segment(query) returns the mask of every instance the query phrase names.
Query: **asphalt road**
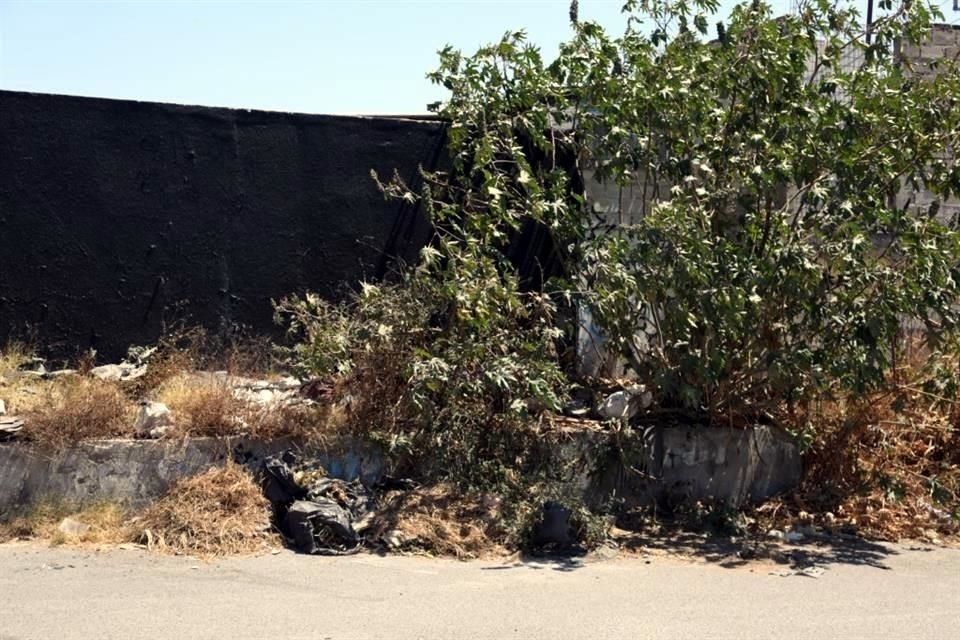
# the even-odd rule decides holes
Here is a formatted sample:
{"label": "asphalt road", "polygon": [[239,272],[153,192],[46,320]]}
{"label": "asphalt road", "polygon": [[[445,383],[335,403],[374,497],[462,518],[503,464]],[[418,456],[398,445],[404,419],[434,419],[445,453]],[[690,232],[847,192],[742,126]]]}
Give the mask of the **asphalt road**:
{"label": "asphalt road", "polygon": [[145,554],[140,550],[84,551],[16,544],[0,546],[0,639],[267,638],[341,639],[352,638],[593,638],[855,638],[940,639],[960,637],[960,550],[874,547],[870,551],[829,553],[819,561],[818,577],[785,574],[785,566],[758,561],[741,565],[657,556],[622,558],[584,562],[458,561],[365,555],[342,558],[302,557],[286,551],[276,555],[209,562]]}

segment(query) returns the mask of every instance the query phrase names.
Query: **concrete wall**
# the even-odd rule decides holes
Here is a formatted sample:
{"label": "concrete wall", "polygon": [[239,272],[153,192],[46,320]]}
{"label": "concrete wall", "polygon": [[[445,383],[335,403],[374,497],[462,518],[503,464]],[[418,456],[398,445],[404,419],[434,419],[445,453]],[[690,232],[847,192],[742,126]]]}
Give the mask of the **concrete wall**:
{"label": "concrete wall", "polygon": [[225,324],[249,325],[255,332],[273,331],[271,299],[310,288],[332,298],[360,278],[380,276],[389,267],[385,254],[411,259],[427,237],[427,227],[415,210],[383,199],[369,176],[370,169],[416,181],[419,164],[431,168],[442,155],[443,135],[440,123],[415,119],[318,116],[195,107],[0,91],[0,344],[12,337],[36,336],[37,343],[55,355],[68,355],[93,347],[107,360],[121,356],[129,345],[155,341],[163,324],[181,319],[215,329]]}
{"label": "concrete wall", "polygon": [[[571,494],[594,506],[608,505],[612,498],[623,499],[633,506],[658,504],[672,506],[698,501],[720,502],[732,506],[759,502],[797,487],[802,474],[799,447],[790,435],[769,427],[738,429],[673,426],[648,429],[640,440],[629,445],[630,459],[625,461],[610,449],[610,434],[599,429],[567,430],[552,444],[561,480],[567,483]],[[288,440],[261,442],[239,437],[226,439],[198,438],[182,440],[116,440],[88,441],[60,453],[47,453],[24,443],[0,443],[0,514],[48,497],[79,503],[103,500],[142,504],[162,495],[175,480],[221,465],[232,458],[258,472],[266,455],[274,455],[292,446]],[[379,481],[388,465],[379,451],[351,440],[331,438],[324,447],[303,453],[319,462],[334,478],[359,479],[369,486]]]}
{"label": "concrete wall", "polygon": [[[159,497],[178,479],[204,472],[210,468],[223,466],[227,460],[233,459],[260,473],[264,457],[278,454],[296,445],[287,440],[264,442],[237,437],[224,439],[196,438],[181,440],[107,440],[86,442],[62,452],[44,452],[24,443],[0,444],[0,514],[47,498],[80,504],[106,500],[141,505]],[[370,449],[345,441],[332,448],[311,450],[310,456],[324,466],[331,476],[373,484],[379,480],[383,472],[381,457]]]}

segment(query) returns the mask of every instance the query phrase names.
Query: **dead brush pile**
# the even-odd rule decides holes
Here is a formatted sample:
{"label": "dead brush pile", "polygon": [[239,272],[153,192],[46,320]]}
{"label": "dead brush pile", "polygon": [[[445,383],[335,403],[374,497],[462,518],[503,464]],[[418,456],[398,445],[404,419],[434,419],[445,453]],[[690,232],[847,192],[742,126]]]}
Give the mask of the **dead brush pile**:
{"label": "dead brush pile", "polygon": [[33,386],[31,400],[22,412],[25,422],[23,434],[32,442],[44,449],[62,450],[83,440],[131,436],[135,410],[134,403],[117,383],[79,376],[69,376]]}
{"label": "dead brush pile", "polygon": [[507,534],[502,525],[499,499],[488,494],[464,494],[451,484],[442,483],[409,491],[393,491],[383,496],[377,514],[370,531],[372,539],[392,539],[389,543],[402,548],[467,559],[504,553],[504,542]]}
{"label": "dead brush pile", "polygon": [[887,540],[914,538],[933,540],[960,534],[960,406],[950,399],[937,397],[914,385],[901,385],[897,391],[875,394],[848,406],[838,402],[826,403],[812,417],[818,425],[818,434],[805,458],[805,478],[799,490],[785,500],[770,502],[756,511],[759,520],[769,527],[780,527],[797,522],[820,525],[829,530],[845,530],[869,537]]}
{"label": "dead brush pile", "polygon": [[270,506],[252,475],[241,466],[230,463],[225,466],[177,481],[164,496],[148,507],[136,524],[142,541],[154,550],[203,556],[218,556],[256,552],[268,546],[275,538],[271,533]]}

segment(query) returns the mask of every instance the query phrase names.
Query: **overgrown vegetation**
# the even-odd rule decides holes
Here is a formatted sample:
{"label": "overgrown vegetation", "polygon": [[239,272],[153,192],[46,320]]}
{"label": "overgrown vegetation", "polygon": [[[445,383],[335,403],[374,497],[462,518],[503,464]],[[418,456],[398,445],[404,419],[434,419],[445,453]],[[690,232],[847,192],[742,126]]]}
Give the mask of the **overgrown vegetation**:
{"label": "overgrown vegetation", "polygon": [[[940,355],[929,364],[951,363],[960,294],[960,240],[955,221],[938,215],[940,204],[960,190],[960,169],[950,154],[960,136],[960,77],[954,60],[940,60],[934,74],[899,64],[898,41],[923,42],[938,11],[927,3],[884,2],[867,38],[861,18],[847,5],[821,0],[803,1],[791,15],[777,17],[764,1],[741,2],[724,18],[716,1],[628,0],[624,33],[616,37],[571,12],[573,34],[549,64],[519,31],[468,56],[447,47],[431,79],[451,92],[436,112],[447,122],[451,170],[423,175],[420,185],[405,185],[397,176],[381,185],[385,195],[421,205],[436,232],[419,263],[391,284],[368,285],[346,304],[334,305],[310,296],[282,301],[277,308],[300,341],[292,354],[305,371],[329,380],[349,401],[348,422],[383,441],[425,475],[479,487],[528,487],[545,466],[537,454],[544,412],[556,411],[572,373],[560,355],[575,340],[577,310],[589,310],[636,380],[655,393],[654,412],[680,413],[717,425],[772,422],[799,434],[818,456],[833,440],[848,463],[863,471],[871,420],[850,415],[857,428],[839,428],[819,410],[825,406],[855,406],[902,383],[893,373],[905,323],[911,323],[925,348]],[[518,268],[511,241],[531,227],[550,236],[558,268],[534,275]],[[621,192],[617,205],[595,201],[597,180]],[[954,396],[944,396],[946,435],[956,431]],[[948,460],[931,483],[957,477],[957,466]],[[927,441],[943,457],[950,448],[951,436]],[[863,490],[844,480],[842,491]]]}
{"label": "overgrown vegetation", "polygon": [[[884,2],[868,36],[856,11],[828,0],[806,0],[790,15],[777,17],[764,1],[743,2],[719,17],[717,0],[627,0],[624,33],[614,36],[571,12],[572,34],[549,64],[519,31],[468,56],[447,48],[430,78],[451,92],[436,111],[448,125],[450,171],[423,174],[417,184],[376,178],[386,196],[420,206],[435,230],[418,262],[384,283],[367,284],[341,304],[308,294],[276,303],[277,318],[287,324],[296,344],[282,355],[328,404],[321,427],[345,429],[382,444],[399,470],[440,488],[389,498],[400,530],[441,551],[474,556],[482,545],[524,540],[565,472],[552,460],[551,417],[562,409],[571,383],[598,386],[599,380],[579,380],[568,356],[580,330],[576,321],[587,311],[627,366],[631,381],[654,393],[650,414],[720,425],[776,424],[796,434],[807,449],[808,471],[804,489],[757,517],[776,523],[777,513],[891,537],[951,529],[960,515],[960,459],[957,351],[960,290],[960,232],[940,208],[960,190],[960,168],[952,156],[960,141],[960,77],[955,60],[943,59],[932,73],[902,65],[895,55],[899,41],[923,42],[938,11],[926,2]],[[284,434],[317,428],[312,416],[256,415],[217,379],[192,375],[198,368],[269,372],[276,364],[270,350],[234,348],[226,361],[211,354],[202,334],[184,334],[161,345],[137,390],[170,404],[182,435]],[[201,552],[259,544],[259,523],[238,538],[217,539],[187,514],[259,519],[260,509],[247,482],[228,469],[223,476],[185,481],[151,514],[156,545]],[[119,434],[127,406],[118,387],[67,378],[49,386],[55,419],[30,419],[28,435],[61,447],[71,438]],[[589,546],[603,537],[607,521],[571,502],[577,536]],[[548,239],[552,252],[537,270],[517,252],[517,237],[534,232]],[[904,326],[926,357],[905,371]],[[0,359],[0,367],[15,370],[28,355],[22,349]],[[612,431],[615,444],[631,443],[630,425],[619,421]],[[484,502],[498,495],[496,523]]]}

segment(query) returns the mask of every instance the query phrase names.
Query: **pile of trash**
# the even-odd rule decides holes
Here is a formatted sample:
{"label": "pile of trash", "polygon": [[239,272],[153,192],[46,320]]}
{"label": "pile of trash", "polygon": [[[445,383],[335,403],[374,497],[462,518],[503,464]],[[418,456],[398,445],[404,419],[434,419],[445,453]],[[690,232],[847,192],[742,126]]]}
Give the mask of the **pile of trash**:
{"label": "pile of trash", "polygon": [[358,552],[363,544],[362,534],[373,521],[375,505],[374,493],[357,480],[348,482],[327,476],[323,467],[314,462],[300,460],[293,451],[287,451],[280,455],[269,457],[264,461],[265,480],[265,494],[273,506],[275,519],[282,532],[297,550],[308,554],[331,555],[345,555]]}

